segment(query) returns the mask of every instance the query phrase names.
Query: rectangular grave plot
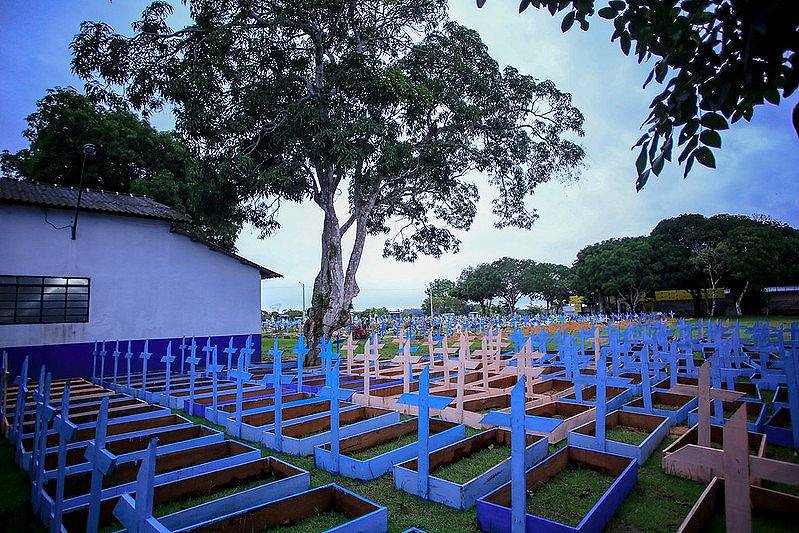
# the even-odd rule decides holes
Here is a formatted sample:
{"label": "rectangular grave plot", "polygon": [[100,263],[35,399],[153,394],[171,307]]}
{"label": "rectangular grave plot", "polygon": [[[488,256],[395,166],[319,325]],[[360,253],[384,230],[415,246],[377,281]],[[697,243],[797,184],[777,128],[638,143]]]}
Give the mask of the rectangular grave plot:
{"label": "rectangular grave plot", "polygon": [[478,413],[504,409],[510,407],[510,393],[502,393],[464,401],[463,404],[464,410],[466,411]]}
{"label": "rectangular grave plot", "polygon": [[[627,400],[632,393],[631,389],[624,387],[618,387],[606,385],[606,397],[608,405],[608,409],[617,409]],[[590,385],[581,390],[583,403],[594,403],[596,400],[596,385]],[[576,393],[572,392],[561,399],[568,401],[577,401],[576,397]]]}
{"label": "rectangular grave plot", "polygon": [[[248,507],[256,496],[262,502],[271,501],[308,488],[310,477],[308,472],[272,457],[268,457],[229,467],[214,470],[156,485],[153,492],[154,515],[159,517],[162,524],[174,530],[204,521],[230,512],[234,509]],[[63,522],[68,531],[83,531],[88,517],[88,506],[83,506],[66,513]],[[114,524],[120,527],[112,512],[119,499],[119,495],[102,499],[100,515],[100,528],[106,528]],[[134,490],[130,495],[135,496]]]}
{"label": "rectangular grave plot", "polygon": [[535,407],[529,408],[525,411],[527,415],[551,418],[564,421],[559,426],[547,434],[550,443],[555,443],[564,439],[570,430],[580,425],[589,421],[595,417],[595,407],[583,404],[558,401],[553,401]]}
{"label": "rectangular grave plot", "polygon": [[[799,519],[799,497],[756,486],[750,484],[750,499],[752,507],[752,531],[790,531],[794,530]],[[726,531],[725,510],[724,480],[715,476],[702,493],[678,529],[679,533],[700,533],[706,531]]]}
{"label": "rectangular grave plot", "polygon": [[[747,430],[755,432],[760,431],[765,420],[765,403],[761,403],[750,401],[735,401],[733,402],[721,401],[725,422],[735,411],[742,404],[746,405],[747,417]],[[695,425],[698,421],[698,409],[694,409],[689,412],[687,420],[689,425]],[[713,407],[712,412],[715,413],[715,407]],[[711,404],[713,406],[715,402]]]}
{"label": "rectangular grave plot", "polygon": [[[330,431],[331,420],[329,415],[316,418],[314,418],[305,422],[284,426],[283,431],[283,435],[290,438],[301,439]],[[339,423],[341,428],[367,420],[373,417],[387,414],[391,412],[387,410],[368,407],[357,407],[357,408],[341,412],[339,418]]]}
{"label": "rectangular grave plot", "polygon": [[[510,432],[504,429],[492,428],[430,453],[429,499],[460,510],[471,508],[479,497],[498,487],[510,479]],[[412,459],[394,466],[394,484],[396,488],[415,494],[417,490],[417,459]],[[547,439],[541,436],[526,434],[525,467],[531,466],[545,457],[547,453]]]}
{"label": "rectangular grave plot", "polygon": [[[295,455],[304,456],[313,455],[315,446],[327,443],[331,437],[331,414],[322,415],[293,423],[282,428],[282,440],[283,452]],[[400,421],[400,414],[395,411],[370,407],[359,406],[340,411],[339,416],[339,438],[345,438],[359,433],[370,432]],[[262,441],[266,447],[274,447],[275,434],[270,431],[264,431]]]}
{"label": "rectangular grave plot", "polygon": [[573,388],[574,384],[568,380],[554,378],[532,384],[532,394],[550,395],[554,396],[565,392]]}
{"label": "rectangular grave plot", "polygon": [[[412,418],[380,429],[359,434],[340,441],[339,474],[364,481],[374,479],[391,471],[393,465],[417,456],[418,452],[418,418]],[[429,444],[431,451],[465,438],[465,429],[462,425],[438,419],[431,419]],[[314,448],[315,462],[317,467],[329,470],[333,462],[330,442]]]}
{"label": "rectangular grave plot", "polygon": [[[227,440],[221,442],[157,456],[155,468],[156,482],[158,482],[158,476],[171,473],[204,464],[237,456],[244,456],[255,449],[232,440]],[[119,464],[112,473],[105,476],[103,480],[103,491],[130,484],[135,482],[139,467],[139,462],[135,461]],[[66,476],[64,496],[65,500],[87,494],[90,490],[91,472],[83,472]],[[45,490],[51,500],[55,491],[55,480],[51,479],[45,485]]]}
{"label": "rectangular grave plot", "polygon": [[791,415],[790,410],[786,407],[779,407],[769,419],[764,423],[764,433],[766,434],[768,443],[788,447],[794,447],[794,441],[793,437]]}
{"label": "rectangular grave plot", "polygon": [[[688,417],[689,412],[697,407],[698,401],[696,397],[682,394],[671,393],[662,391],[655,391],[651,393],[652,403],[652,414],[663,416],[670,418],[674,424],[682,424]],[[624,404],[621,408],[625,411],[648,414],[644,407],[643,398],[639,397]]]}
{"label": "rectangular grave plot", "polygon": [[616,410],[606,415],[606,435],[605,450],[600,450],[596,437],[596,422],[592,421],[576,428],[568,434],[568,444],[572,446],[606,452],[635,459],[642,465],[654,450],[667,435],[671,424],[668,418],[660,416],[628,412]]}
{"label": "rectangular grave plot", "polygon": [[[244,401],[242,403],[242,411],[254,409],[270,407],[274,405],[274,395],[270,395],[259,399]],[[284,393],[282,397],[282,401],[284,405],[288,403],[311,398],[313,395],[306,393]],[[227,403],[218,407],[219,410],[228,413],[236,413],[236,403]]]}
{"label": "rectangular grave plot", "polygon": [[[218,432],[204,426],[194,425],[171,430],[154,432],[149,434],[109,441],[106,444],[106,448],[115,455],[120,456],[146,450],[152,437],[157,437],[159,447],[175,444],[220,434]],[[84,456],[88,445],[82,445],[68,449],[66,456],[66,467],[72,467],[83,465],[89,467]],[[45,457],[45,469],[49,471],[57,468],[58,454],[57,450],[50,450]]]}
{"label": "rectangular grave plot", "polygon": [[[679,454],[674,454],[685,448],[690,453],[690,447],[698,447],[698,426],[694,425],[676,440],[663,450],[661,462],[663,471],[669,474],[689,479],[695,481],[708,482],[722,471],[715,472],[711,466],[700,466],[688,465],[680,459]],[[749,454],[764,458],[766,447],[766,435],[750,431],[748,434]],[[710,430],[711,447],[719,449],[723,449],[723,426],[711,425]]]}
{"label": "rectangular grave plot", "polygon": [[[107,427],[107,436],[110,437],[127,433],[132,433],[150,430],[155,428],[181,424],[190,424],[189,420],[180,416],[173,414],[165,414],[167,415],[115,423],[112,420]],[[94,438],[95,432],[95,426],[78,428],[74,433],[72,443],[76,443],[86,441]],[[47,447],[49,448],[58,445],[58,435],[54,433],[47,436]],[[26,437],[23,440],[24,448],[29,451],[32,444],[32,437]]]}
{"label": "rectangular grave plot", "polygon": [[298,530],[314,533],[315,529],[305,526],[306,521],[322,518],[322,529],[333,532],[364,531],[379,533],[387,531],[387,509],[337,485],[330,484],[278,500],[256,506],[181,530],[199,533],[237,533],[245,531],[259,531],[263,532],[286,526],[293,526]]}
{"label": "rectangular grave plot", "polygon": [[[301,405],[286,407],[282,407],[282,417],[284,424],[288,421],[294,419],[322,413],[326,413],[330,411],[330,400],[323,400],[318,402],[306,403]],[[275,411],[271,410],[260,413],[242,416],[242,423],[255,427],[270,426],[274,424],[275,416]],[[353,404],[346,402],[339,402],[340,409],[352,406]]]}
{"label": "rectangular grave plot", "polygon": [[[611,454],[567,446],[526,471],[527,499],[528,509],[545,509],[545,516],[527,513],[525,528],[529,531],[576,532],[601,531],[614,514],[637,480],[638,463],[632,459]],[[481,530],[499,533],[511,533],[511,483],[506,483],[496,490],[477,501],[477,521]],[[585,478],[591,480],[593,491],[586,486],[583,490],[590,490],[586,496],[582,490],[578,494],[564,494],[560,489],[561,484],[568,484],[573,474],[581,470],[593,471]],[[564,516],[564,510],[573,507],[565,500],[579,498],[586,501],[588,496],[593,497],[593,505],[583,516]],[[547,503],[554,488],[559,503],[556,507]],[[601,477],[605,477],[604,483],[596,481]],[[581,507],[590,502],[581,501]],[[558,521],[568,519],[569,523]]]}

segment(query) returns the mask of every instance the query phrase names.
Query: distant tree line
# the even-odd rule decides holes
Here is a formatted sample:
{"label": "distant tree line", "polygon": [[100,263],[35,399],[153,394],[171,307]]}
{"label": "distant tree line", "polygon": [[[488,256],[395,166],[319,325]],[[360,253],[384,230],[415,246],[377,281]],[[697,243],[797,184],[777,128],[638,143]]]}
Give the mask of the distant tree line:
{"label": "distant tree line", "polygon": [[495,312],[513,312],[522,297],[545,301],[550,311],[559,312],[574,294],[581,296],[585,304],[597,311],[640,311],[646,299],[653,297],[656,290],[684,289],[691,295],[695,316],[715,315],[717,310],[715,293],[719,289],[729,289],[736,314],[741,315],[745,307],[759,312],[765,303],[764,287],[799,283],[799,230],[765,216],[719,215],[708,217],[698,214],[685,214],[659,222],[649,235],[609,239],[582,248],[571,266],[507,257],[465,268],[456,281],[437,279],[428,287],[422,308],[428,314],[432,290],[434,312],[463,314],[472,308],[484,314]]}

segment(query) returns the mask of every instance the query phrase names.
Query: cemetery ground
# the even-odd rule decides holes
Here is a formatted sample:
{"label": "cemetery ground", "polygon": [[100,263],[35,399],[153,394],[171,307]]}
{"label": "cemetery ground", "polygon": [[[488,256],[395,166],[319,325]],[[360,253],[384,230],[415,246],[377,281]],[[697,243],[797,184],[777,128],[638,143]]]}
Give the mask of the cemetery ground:
{"label": "cemetery ground", "polygon": [[[660,467],[661,451],[676,439],[675,434],[685,430],[688,426],[677,426],[639,470],[637,484],[608,525],[605,531],[622,532],[672,532],[676,530],[706,485],[666,474]],[[335,482],[389,508],[389,532],[400,532],[412,527],[418,527],[431,533],[460,531],[477,533],[474,508],[467,511],[456,511],[448,507],[420,499],[408,493],[394,489],[390,473],[368,482],[361,482],[333,474],[315,467],[313,457],[299,457],[282,453],[248,442],[248,444],[260,448],[263,456],[274,456],[311,472],[311,486],[316,487]],[[34,517],[29,502],[29,481],[26,473],[19,469],[14,462],[11,446],[4,439],[0,444],[0,529],[20,532],[45,530]],[[602,476],[563,477],[548,485],[546,493],[537,495],[534,504],[538,511],[555,519],[566,521],[577,520],[594,501],[594,496],[604,490]],[[337,525],[340,517],[335,514],[322,514],[312,523],[321,531]],[[769,446],[776,458],[799,463],[799,454],[791,449]],[[193,422],[224,430],[204,419],[188,416]],[[168,508],[156,509],[156,515],[178,510],[174,505]],[[565,444],[565,439],[556,445],[549,445],[550,455]],[[467,435],[474,435],[477,430],[467,428]],[[304,527],[312,525],[305,521]]]}

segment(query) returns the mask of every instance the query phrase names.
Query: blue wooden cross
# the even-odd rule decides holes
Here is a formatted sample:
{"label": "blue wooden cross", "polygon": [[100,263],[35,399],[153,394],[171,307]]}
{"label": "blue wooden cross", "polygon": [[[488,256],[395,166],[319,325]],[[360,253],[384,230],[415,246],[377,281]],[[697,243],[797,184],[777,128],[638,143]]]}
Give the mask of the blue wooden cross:
{"label": "blue wooden cross", "polygon": [[126,358],[127,374],[127,389],[130,393],[131,385],[131,361],[133,357],[132,344],[129,339],[127,347],[127,350],[124,356]]}
{"label": "blue wooden cross", "polygon": [[190,355],[186,360],[189,364],[190,369],[189,376],[189,396],[188,409],[184,403],[184,410],[188,413],[193,413],[193,408],[195,393],[196,365],[200,361],[196,354],[197,345],[196,344],[196,340],[193,336],[190,348]]}
{"label": "blue wooden cross", "polygon": [[[789,409],[792,428],[793,442],[793,446],[795,449],[799,448],[799,348],[792,333],[792,344],[787,351],[784,347],[780,349],[783,361],[789,400]],[[782,342],[779,343],[784,346]]]}
{"label": "blue wooden cross", "polygon": [[215,345],[214,347],[211,364],[206,368],[207,372],[211,374],[212,382],[212,408],[214,412],[216,412],[218,401],[218,373],[222,371],[225,367],[218,364],[217,353],[217,348]]}
{"label": "blue wooden cross", "polygon": [[179,347],[180,351],[180,373],[185,375],[185,363],[186,349],[189,346],[186,344],[186,340],[185,336],[183,336]]}
{"label": "blue wooden cross", "polygon": [[21,438],[23,425],[23,419],[24,407],[26,402],[28,390],[28,374],[29,358],[25,355],[20,373],[15,380],[14,383],[18,385],[17,396],[17,400],[15,406],[14,423],[10,430],[11,442],[16,443]]}
{"label": "blue wooden cross", "polygon": [[640,372],[642,383],[642,392],[643,406],[647,413],[652,413],[652,399],[651,382],[649,362],[650,345],[645,341],[640,352]]}
{"label": "blue wooden cross", "polygon": [[91,475],[88,519],[86,529],[87,533],[96,533],[98,529],[100,514],[102,487],[104,476],[109,474],[116,467],[117,457],[106,449],[106,439],[108,419],[108,396],[102,398],[99,415],[96,424],[94,438],[87,443],[85,458],[91,465]]}
{"label": "blue wooden cross", "polygon": [[223,351],[227,356],[227,363],[228,375],[232,368],[232,357],[239,350],[233,346],[234,340],[232,335],[229,340],[229,344]]}
{"label": "blue wooden cross", "polygon": [[330,377],[332,362],[334,355],[332,345],[332,338],[329,342],[324,335],[323,335],[317,347],[320,351],[320,357],[322,361],[323,371],[325,379],[325,385],[330,384]]}
{"label": "blue wooden cross", "polygon": [[241,436],[241,416],[243,397],[243,389],[244,383],[248,382],[252,377],[252,374],[244,370],[244,361],[245,359],[240,352],[237,362],[237,366],[236,370],[228,372],[228,377],[236,381],[236,436],[240,438]]}
{"label": "blue wooden cross", "polygon": [[511,532],[525,531],[526,499],[526,483],[525,462],[526,430],[541,431],[552,431],[560,424],[560,420],[545,417],[527,416],[525,410],[525,386],[526,376],[519,375],[511,393],[511,409],[510,413],[495,411],[489,412],[479,423],[511,428],[511,509],[512,523]]}
{"label": "blue wooden cross", "polygon": [[70,387],[68,382],[63,390],[60,414],[56,415],[53,425],[56,432],[59,436],[56,482],[56,490],[49,519],[51,533],[61,533],[62,529],[61,521],[62,517],[66,472],[67,446],[72,439],[77,426],[68,420],[69,409]]}
{"label": "blue wooden cross", "polygon": [[165,378],[165,393],[164,397],[166,407],[170,406],[171,386],[171,368],[172,362],[176,359],[172,354],[172,343],[173,342],[169,341],[167,346],[166,355],[161,358],[161,362],[165,364],[165,369],[166,373]]}
{"label": "blue wooden cross", "polygon": [[169,533],[169,529],[163,526],[153,515],[153,499],[155,476],[157,438],[153,438],[149,444],[145,455],[141,462],[136,482],[135,499],[128,493],[122,495],[114,509],[114,514],[129,533]]}
{"label": "blue wooden cross", "polygon": [[118,360],[121,354],[119,350],[119,342],[118,338],[115,342],[115,347],[112,356],[114,358],[113,375],[113,386],[115,387],[117,383],[118,369]]}
{"label": "blue wooden cross", "polygon": [[146,396],[147,372],[148,361],[152,353],[149,352],[149,340],[145,340],[145,343],[143,349],[139,356],[142,361],[142,382],[141,389]]}
{"label": "blue wooden cross", "polygon": [[[45,461],[47,445],[48,429],[51,421],[55,414],[55,410],[50,404],[50,399],[52,375],[48,372],[45,379],[44,388],[40,398],[41,402],[37,406],[37,412],[39,421],[37,434],[34,435],[34,441],[39,440],[38,448],[34,448],[31,462],[32,466],[31,469],[34,479],[32,498],[32,505],[35,511],[40,508],[41,500],[41,493],[44,486],[45,468]],[[40,382],[39,389],[43,386]]]}
{"label": "blue wooden cross", "polygon": [[244,357],[244,370],[248,372],[250,367],[251,362],[251,358],[255,351],[252,342],[252,337],[250,334],[245,341],[245,347],[241,348],[239,354]]}
{"label": "blue wooden cross", "polygon": [[35,414],[31,460],[31,474],[35,473],[35,467],[38,460],[38,450],[42,417],[48,411],[44,406],[44,395],[48,394],[48,406],[49,404],[49,387],[46,393],[44,389],[46,382],[46,366],[41,364],[40,369],[39,379],[32,394],[32,398],[35,404]]}
{"label": "blue wooden cross", "polygon": [[96,381],[97,376],[96,371],[97,364],[98,346],[98,342],[94,340],[94,345],[92,353],[92,381]]}
{"label": "blue wooden cross", "polygon": [[398,404],[407,405],[416,405],[418,409],[417,423],[418,427],[418,453],[417,468],[418,478],[417,495],[422,498],[427,499],[429,494],[429,441],[430,431],[429,427],[430,415],[430,409],[443,409],[453,401],[452,397],[429,395],[429,364],[425,364],[420,376],[418,393],[403,393],[397,401]]}
{"label": "blue wooden cross", "polygon": [[105,343],[107,342],[103,339],[101,349],[99,353],[100,361],[100,385],[104,382],[105,373],[104,375],[105,363],[105,357],[107,354]]}
{"label": "blue wooden cross", "polygon": [[[282,385],[291,383],[293,376],[282,374],[282,353],[278,347],[278,341],[275,337],[273,348],[269,353],[272,357],[273,365],[273,372],[271,376],[267,373],[261,381],[264,386],[272,385],[274,389],[273,403],[274,409],[274,420],[273,429],[275,437],[274,448],[278,451],[282,451]],[[240,433],[241,415],[241,410],[237,408],[237,425]]]}
{"label": "blue wooden cross", "polygon": [[340,389],[340,352],[339,350],[338,357],[332,358],[332,368],[330,374],[330,380],[327,385],[320,390],[319,397],[329,399],[331,410],[330,420],[331,436],[331,453],[333,460],[333,464],[330,471],[335,474],[339,473],[340,451],[340,407],[339,403],[342,399],[346,401],[350,400],[355,391],[351,389]]}
{"label": "blue wooden cross", "polygon": [[206,372],[210,363],[210,359],[214,348],[211,343],[211,338],[210,335],[207,339],[206,345],[201,349],[205,354],[205,366]]}
{"label": "blue wooden cross", "polygon": [[297,373],[298,377],[297,386],[297,392],[302,392],[303,374],[304,357],[310,352],[310,348],[305,343],[304,335],[300,334],[297,342],[294,346],[292,352],[297,355]]}

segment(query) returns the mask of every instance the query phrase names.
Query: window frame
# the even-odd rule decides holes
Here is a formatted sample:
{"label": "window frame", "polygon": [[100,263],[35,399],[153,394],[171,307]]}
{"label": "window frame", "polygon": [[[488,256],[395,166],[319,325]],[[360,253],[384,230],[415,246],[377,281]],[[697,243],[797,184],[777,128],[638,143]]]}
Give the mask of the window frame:
{"label": "window frame", "polygon": [[0,326],[7,325],[70,324],[89,323],[91,296],[91,277],[47,275],[36,276],[0,274]]}

